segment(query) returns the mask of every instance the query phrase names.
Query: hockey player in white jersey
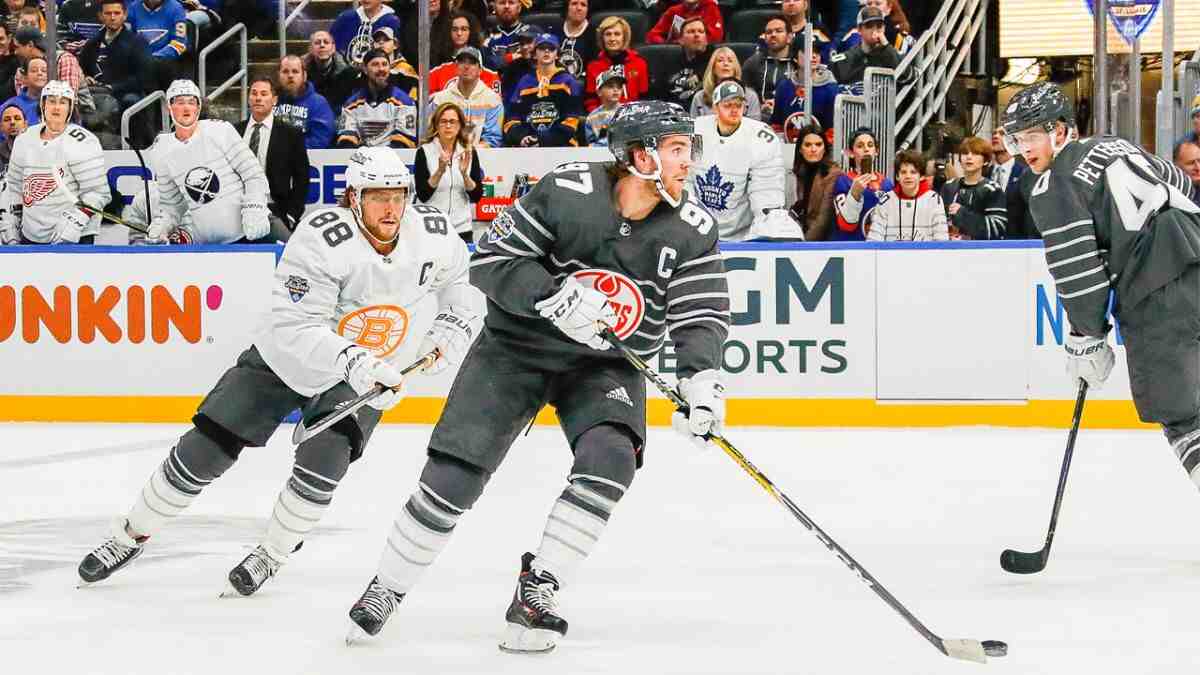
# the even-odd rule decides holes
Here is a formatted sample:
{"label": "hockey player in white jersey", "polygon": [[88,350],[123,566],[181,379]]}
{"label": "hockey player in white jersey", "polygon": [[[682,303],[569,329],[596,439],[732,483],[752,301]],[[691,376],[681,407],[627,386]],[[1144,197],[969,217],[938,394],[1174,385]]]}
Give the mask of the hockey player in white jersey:
{"label": "hockey player in white jersey", "polygon": [[[262,167],[232,125],[222,120],[199,120],[202,105],[200,90],[191,80],[174,80],[166,93],[174,127],[174,132],[160,134],[149,152],[158,187],[161,206],[154,213],[147,239],[148,243],[167,243],[168,239],[185,243],[228,243],[260,240],[271,232],[267,207],[268,183]],[[183,226],[184,213],[190,213],[192,222],[189,230]]]}
{"label": "hockey player in white jersey", "polygon": [[[152,535],[191,504],[205,488],[232,466],[244,447],[263,447],[287,413],[301,407],[304,422],[311,422],[379,384],[394,388],[336,425],[300,444],[295,450],[295,464],[275,504],[263,542],[229,573],[229,582],[239,594],[250,595],[275,574],[321,518],[350,463],[360,456],[382,412],[399,403],[405,390],[400,368],[432,352],[438,356],[424,371],[430,374],[461,362],[480,326],[481,296],[468,282],[469,253],[442,213],[427,205],[408,205],[412,177],[396,153],[383,147],[357,150],[350,159],[346,176],[347,188],[338,207],[316,211],[305,218],[288,242],[276,269],[272,305],[255,340],[202,402],[192,423],[140,491],[128,513],[114,521],[109,538],[82,560],[77,571],[85,582],[101,581],[136,558]],[[431,326],[421,339],[420,327]]]}
{"label": "hockey player in white jersey", "polygon": [[717,219],[721,240],[776,239],[803,240],[802,229],[787,212],[785,205],[785,177],[780,144],[771,128],[762,122],[744,117],[745,89],[737,80],[726,80],[718,85],[713,92],[714,114],[698,117],[695,123],[695,133],[703,138],[703,158],[691,166],[689,181],[695,194]]}
{"label": "hockey player in white jersey", "polygon": [[99,217],[83,209],[102,210],[111,198],[102,148],[94,134],[70,121],[75,104],[75,92],[66,82],[55,80],[47,83],[41,92],[40,109],[43,121],[27,129],[15,141],[6,179],[4,202],[12,206],[0,217],[0,244],[24,244],[93,243],[99,231]]}

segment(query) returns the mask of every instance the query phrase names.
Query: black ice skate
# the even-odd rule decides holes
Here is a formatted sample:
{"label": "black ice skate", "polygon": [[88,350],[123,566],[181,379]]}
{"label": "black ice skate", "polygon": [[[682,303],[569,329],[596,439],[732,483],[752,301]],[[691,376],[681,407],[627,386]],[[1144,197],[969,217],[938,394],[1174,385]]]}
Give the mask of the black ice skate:
{"label": "black ice skate", "polygon": [[256,592],[267,580],[275,575],[284,563],[272,555],[260,544],[240,563],[231,570],[228,576],[229,581],[234,590],[242,596],[249,596]]}
{"label": "black ice skate", "polygon": [[85,584],[98,582],[107,578],[113,573],[130,563],[142,553],[144,543],[149,537],[132,537],[126,530],[126,520],[122,518],[112,522],[110,538],[83,558],[78,568],[78,573]]}
{"label": "black ice skate", "polygon": [[555,595],[560,586],[556,578],[547,572],[536,572],[531,569],[531,564],[535,557],[533,553],[526,553],[521,557],[522,567],[512,602],[506,613],[507,626],[504,639],[499,646],[502,651],[513,653],[544,653],[554,650],[558,637],[565,636],[568,626],[567,621],[555,613],[557,606]]}
{"label": "black ice skate", "polygon": [[403,598],[404,594],[394,592],[379,582],[378,577],[374,577],[362,595],[349,611],[349,616],[354,625],[347,636],[346,640],[347,646],[364,637],[377,635]]}

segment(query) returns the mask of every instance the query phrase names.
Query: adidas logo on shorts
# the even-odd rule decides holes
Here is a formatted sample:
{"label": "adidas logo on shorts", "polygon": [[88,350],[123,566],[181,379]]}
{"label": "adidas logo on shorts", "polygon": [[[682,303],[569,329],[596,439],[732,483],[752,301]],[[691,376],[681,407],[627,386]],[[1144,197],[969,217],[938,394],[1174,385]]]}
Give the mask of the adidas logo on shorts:
{"label": "adidas logo on shorts", "polygon": [[606,394],[606,398],[621,402],[632,408],[633,404],[624,386],[620,386],[612,390]]}

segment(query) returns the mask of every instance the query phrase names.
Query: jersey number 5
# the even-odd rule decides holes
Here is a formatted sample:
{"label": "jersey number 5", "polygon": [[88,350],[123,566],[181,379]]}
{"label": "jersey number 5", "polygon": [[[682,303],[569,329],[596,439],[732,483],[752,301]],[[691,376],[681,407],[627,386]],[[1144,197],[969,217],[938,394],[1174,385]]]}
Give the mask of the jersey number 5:
{"label": "jersey number 5", "polygon": [[[558,167],[552,172],[556,175],[555,182],[557,186],[566,188],[584,195],[593,193],[593,183],[588,164],[580,162],[573,162]],[[578,179],[565,178],[559,175],[566,173],[579,173]]]}

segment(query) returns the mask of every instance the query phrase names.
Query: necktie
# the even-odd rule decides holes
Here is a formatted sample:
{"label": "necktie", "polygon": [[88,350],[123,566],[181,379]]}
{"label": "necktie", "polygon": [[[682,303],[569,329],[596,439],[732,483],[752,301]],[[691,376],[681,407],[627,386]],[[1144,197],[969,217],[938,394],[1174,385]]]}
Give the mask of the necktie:
{"label": "necktie", "polygon": [[263,124],[261,123],[255,123],[249,142],[249,147],[252,153],[257,159],[260,141],[260,137]]}

